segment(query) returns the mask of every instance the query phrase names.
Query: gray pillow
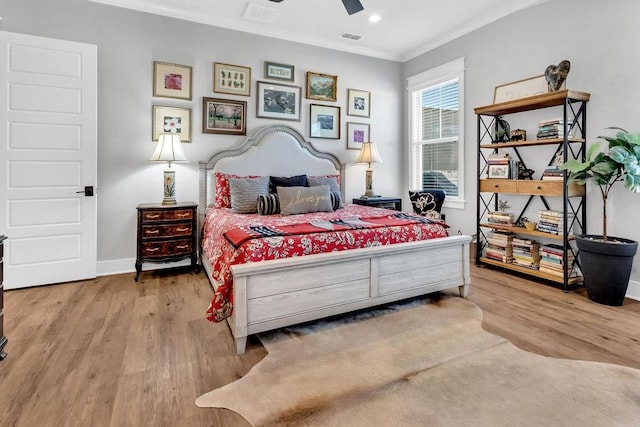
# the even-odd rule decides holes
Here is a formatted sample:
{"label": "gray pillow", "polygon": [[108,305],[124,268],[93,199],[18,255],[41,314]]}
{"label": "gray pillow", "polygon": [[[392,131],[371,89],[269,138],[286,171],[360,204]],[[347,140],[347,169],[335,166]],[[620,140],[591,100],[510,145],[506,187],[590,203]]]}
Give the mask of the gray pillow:
{"label": "gray pillow", "polygon": [[[336,178],[335,177],[321,176],[308,176],[307,178],[308,182],[308,186],[311,187],[322,185],[329,185],[330,189],[330,192],[335,193],[340,196],[340,187]],[[342,208],[344,207],[343,200],[339,197],[339,201],[338,208]],[[334,207],[334,210],[338,209]]]}
{"label": "gray pillow", "polygon": [[329,212],[333,211],[330,193],[328,184],[323,186],[305,187],[276,187],[276,189],[280,203],[281,215],[287,215],[314,212]]}
{"label": "gray pillow", "polygon": [[253,178],[229,178],[229,184],[231,196],[231,209],[233,213],[257,213],[257,202],[258,196],[268,194],[269,184],[269,176]]}

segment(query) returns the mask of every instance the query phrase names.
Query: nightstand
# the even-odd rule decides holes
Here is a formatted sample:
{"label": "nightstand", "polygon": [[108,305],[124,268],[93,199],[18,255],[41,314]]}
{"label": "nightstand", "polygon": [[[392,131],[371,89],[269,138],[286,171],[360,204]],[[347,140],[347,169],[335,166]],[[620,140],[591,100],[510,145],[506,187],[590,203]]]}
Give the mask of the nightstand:
{"label": "nightstand", "polygon": [[191,258],[191,267],[197,272],[199,268],[197,262],[197,203],[178,203],[174,205],[150,204],[141,204],[137,206],[137,256],[135,266],[136,272],[135,281],[138,281],[143,262],[167,263]]}
{"label": "nightstand", "polygon": [[398,198],[382,197],[372,197],[367,199],[359,198],[355,198],[351,200],[353,204],[361,205],[365,206],[383,208],[392,210],[401,211],[402,209],[402,199]]}

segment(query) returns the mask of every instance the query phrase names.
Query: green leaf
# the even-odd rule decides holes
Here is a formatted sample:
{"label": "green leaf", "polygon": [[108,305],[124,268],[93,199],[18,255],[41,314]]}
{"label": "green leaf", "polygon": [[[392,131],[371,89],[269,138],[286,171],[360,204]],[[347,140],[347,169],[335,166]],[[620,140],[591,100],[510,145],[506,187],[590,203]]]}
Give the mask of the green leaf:
{"label": "green leaf", "polygon": [[633,175],[627,174],[624,180],[624,184],[626,189],[635,193],[640,193],[640,175]]}
{"label": "green leaf", "polygon": [[575,159],[571,159],[569,160],[568,160],[558,168],[562,169],[560,170],[567,170],[571,173],[576,173],[582,171],[583,171],[589,168],[591,164],[590,162],[581,162]]}
{"label": "green leaf", "polygon": [[624,163],[626,158],[632,155],[632,153],[626,148],[622,146],[615,146],[610,149],[608,154],[611,159],[616,162],[619,163]]}
{"label": "green leaf", "polygon": [[595,174],[606,176],[614,174],[618,169],[617,163],[609,161],[604,161],[594,164],[591,169]]}
{"label": "green leaf", "polygon": [[592,160],[594,155],[600,148],[601,144],[599,143],[595,143],[590,146],[587,153],[587,160]]}

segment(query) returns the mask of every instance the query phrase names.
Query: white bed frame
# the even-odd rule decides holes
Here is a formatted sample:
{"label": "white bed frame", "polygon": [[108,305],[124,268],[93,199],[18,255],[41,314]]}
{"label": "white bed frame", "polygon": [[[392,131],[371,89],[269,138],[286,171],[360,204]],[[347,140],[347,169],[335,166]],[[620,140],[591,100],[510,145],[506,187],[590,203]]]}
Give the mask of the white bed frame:
{"label": "white bed frame", "polygon": [[[244,353],[248,335],[290,325],[456,287],[462,297],[467,297],[470,282],[469,259],[469,243],[472,237],[456,235],[444,238],[267,261],[232,266],[234,300],[233,315],[228,319],[238,355]],[[215,189],[214,172],[234,173],[240,175],[272,175],[285,176],[302,174],[315,175],[340,174],[344,196],[344,166],[335,155],[316,150],[297,129],[281,124],[260,128],[237,148],[216,153],[206,162],[200,163],[200,225],[207,208],[213,204]],[[212,265],[202,256],[203,266],[214,288],[218,285],[212,278]]]}

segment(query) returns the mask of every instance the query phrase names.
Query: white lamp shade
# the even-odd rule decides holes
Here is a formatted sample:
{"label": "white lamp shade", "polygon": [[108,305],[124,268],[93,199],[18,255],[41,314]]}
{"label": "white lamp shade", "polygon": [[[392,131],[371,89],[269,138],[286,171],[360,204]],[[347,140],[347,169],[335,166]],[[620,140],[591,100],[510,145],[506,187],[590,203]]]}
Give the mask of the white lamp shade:
{"label": "white lamp shade", "polygon": [[376,163],[383,163],[381,158],[379,154],[375,143],[371,142],[363,142],[359,155],[355,163],[369,163],[367,164]]}
{"label": "white lamp shade", "polygon": [[187,162],[188,160],[185,155],[181,143],[180,135],[176,134],[160,133],[156,148],[149,161],[163,161],[171,163],[172,162]]}

